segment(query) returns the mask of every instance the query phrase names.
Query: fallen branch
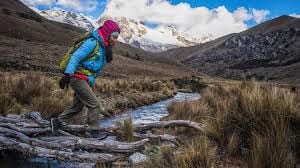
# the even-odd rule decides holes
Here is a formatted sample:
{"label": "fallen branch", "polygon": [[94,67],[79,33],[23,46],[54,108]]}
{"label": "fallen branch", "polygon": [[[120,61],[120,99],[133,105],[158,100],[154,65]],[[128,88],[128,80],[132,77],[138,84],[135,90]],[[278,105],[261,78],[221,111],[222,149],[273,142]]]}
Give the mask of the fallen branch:
{"label": "fallen branch", "polygon": [[100,141],[85,139],[78,139],[76,146],[77,144],[80,148],[87,149],[99,149],[107,151],[122,153],[129,153],[137,151],[143,148],[146,143],[149,142],[149,139],[143,139],[139,141],[127,143],[128,142],[109,141]]}
{"label": "fallen branch", "polygon": [[134,133],[133,136],[139,138],[143,138],[141,139],[147,138],[151,140],[152,141],[165,141],[174,142],[175,144],[176,140],[176,136],[165,134],[161,135],[147,134]]}
{"label": "fallen branch", "polygon": [[113,154],[103,153],[97,153],[77,152],[67,152],[63,151],[44,148],[30,145],[26,144],[27,143],[18,142],[12,139],[6,137],[0,136],[0,141],[1,147],[2,149],[18,151],[19,152],[33,155],[41,157],[53,158],[59,160],[81,162],[95,162],[99,161],[104,162],[111,162],[116,161],[116,160],[121,158],[121,156]]}
{"label": "fallen branch", "polygon": [[9,128],[19,132],[23,133],[27,135],[39,134],[49,132],[52,130],[49,128],[25,128],[19,127],[14,124],[8,123],[0,123],[0,126]]}
{"label": "fallen branch", "polygon": [[65,148],[69,148],[69,150],[73,150],[75,147],[79,149],[91,150],[94,149],[105,151],[115,152],[122,153],[131,153],[136,151],[144,147],[144,145],[150,140],[148,139],[143,139],[139,141],[127,143],[128,142],[108,141],[100,141],[96,139],[92,139],[77,137],[70,137],[62,139],[61,137],[56,138],[54,137],[52,141],[45,141],[34,138],[31,138],[22,133],[18,132],[14,130],[2,127],[0,127],[0,133],[3,134],[17,138],[22,142],[32,145],[33,145],[54,149]]}
{"label": "fallen branch", "polygon": [[204,128],[205,126],[199,123],[186,120],[172,120],[168,121],[161,121],[152,123],[148,123],[136,124],[133,126],[134,130],[134,131],[139,132],[146,131],[144,130],[149,130],[155,128],[164,128],[178,126],[182,126],[186,127],[193,128],[201,132],[204,132]]}

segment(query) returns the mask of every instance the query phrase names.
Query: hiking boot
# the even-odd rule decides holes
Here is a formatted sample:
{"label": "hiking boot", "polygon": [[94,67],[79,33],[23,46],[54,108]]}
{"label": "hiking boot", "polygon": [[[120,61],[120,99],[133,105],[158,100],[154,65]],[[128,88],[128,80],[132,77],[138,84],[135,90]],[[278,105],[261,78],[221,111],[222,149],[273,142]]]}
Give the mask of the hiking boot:
{"label": "hiking boot", "polygon": [[57,135],[58,133],[58,129],[61,125],[60,121],[58,120],[60,119],[55,118],[51,118],[51,123],[50,121],[51,125],[51,130],[54,135]]}

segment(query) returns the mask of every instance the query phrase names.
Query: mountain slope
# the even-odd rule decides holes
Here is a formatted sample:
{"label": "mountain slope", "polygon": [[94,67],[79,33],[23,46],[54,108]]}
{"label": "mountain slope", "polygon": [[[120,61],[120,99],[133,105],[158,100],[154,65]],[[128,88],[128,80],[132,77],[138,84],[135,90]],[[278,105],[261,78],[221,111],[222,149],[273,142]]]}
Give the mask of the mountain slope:
{"label": "mountain slope", "polygon": [[74,12],[69,12],[62,10],[42,10],[44,11],[40,11],[39,14],[46,18],[50,20],[56,21],[69,24],[77,27],[82,28],[88,31],[93,31],[95,28],[92,23],[87,17],[82,14],[72,13]]}
{"label": "mountain slope", "polygon": [[81,29],[65,24],[60,23],[47,20],[36,13],[19,1],[15,0],[9,0],[5,1],[0,1],[0,23],[1,25],[0,30],[0,34],[11,37],[26,40],[33,40],[37,41],[44,42],[59,44],[66,44],[81,33],[83,32]]}
{"label": "mountain slope", "polygon": [[141,48],[147,51],[154,52],[159,52],[174,48],[177,48],[181,46],[188,46],[195,45],[201,42],[201,40],[194,38],[187,34],[183,32],[178,31],[174,26],[159,25],[154,28],[150,28],[146,26],[143,22],[139,22],[135,20],[124,17],[112,17],[104,13],[99,19],[98,23],[101,25],[103,24],[105,20],[110,19],[114,20],[118,22],[122,30],[119,41],[129,44],[137,48]]}
{"label": "mountain slope", "polygon": [[299,37],[300,31],[300,19],[287,16],[282,16],[266,22],[240,33],[228,35],[210,42],[189,48],[182,48],[168,51],[161,54],[163,56],[170,58],[175,55],[173,58],[201,72],[211,75],[234,79],[254,78],[259,79],[282,81],[287,82],[300,83],[300,41]]}
{"label": "mountain slope", "polygon": [[[69,47],[72,43],[74,38],[77,38],[83,34],[85,30],[66,24],[48,20],[35,12],[26,6],[18,0],[8,0],[4,1],[0,1],[0,22],[2,25],[0,28],[0,70],[4,71],[27,70],[40,71],[54,73],[59,73],[58,62],[67,51]],[[127,44],[117,43],[114,51],[115,55],[113,63],[109,65],[105,68],[106,74],[113,74],[117,76],[135,75],[151,77],[176,77],[189,75],[192,71],[181,64],[175,62],[169,61],[165,58],[160,58],[153,56],[153,54],[137,48],[134,48]]]}

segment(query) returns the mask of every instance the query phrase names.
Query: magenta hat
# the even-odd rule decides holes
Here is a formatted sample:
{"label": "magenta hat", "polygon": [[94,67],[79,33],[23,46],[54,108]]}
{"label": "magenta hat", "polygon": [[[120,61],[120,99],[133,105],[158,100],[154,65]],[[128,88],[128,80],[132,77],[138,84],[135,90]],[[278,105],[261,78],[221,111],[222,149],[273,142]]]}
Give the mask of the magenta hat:
{"label": "magenta hat", "polygon": [[104,26],[100,27],[98,31],[101,31],[102,36],[103,34],[103,38],[105,38],[106,42],[109,38],[110,34],[114,32],[119,32],[120,34],[120,29],[118,25],[115,21],[110,20],[106,20],[103,25]]}

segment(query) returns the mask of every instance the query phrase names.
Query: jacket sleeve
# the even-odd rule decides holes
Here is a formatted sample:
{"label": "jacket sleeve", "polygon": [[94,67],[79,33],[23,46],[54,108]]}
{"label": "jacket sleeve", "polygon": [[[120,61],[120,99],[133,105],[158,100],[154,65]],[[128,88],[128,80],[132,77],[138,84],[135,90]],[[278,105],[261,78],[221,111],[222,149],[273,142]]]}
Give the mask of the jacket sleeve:
{"label": "jacket sleeve", "polygon": [[74,74],[80,62],[82,61],[91,54],[96,46],[96,40],[91,38],[89,38],[74,52],[70,58],[70,59],[66,68],[65,73],[72,75]]}

